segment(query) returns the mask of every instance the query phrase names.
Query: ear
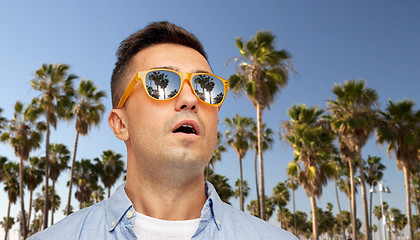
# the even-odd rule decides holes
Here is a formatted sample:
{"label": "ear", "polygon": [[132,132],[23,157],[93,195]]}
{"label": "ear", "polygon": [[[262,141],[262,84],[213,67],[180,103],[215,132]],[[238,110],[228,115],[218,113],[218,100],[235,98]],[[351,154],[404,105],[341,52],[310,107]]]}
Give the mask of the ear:
{"label": "ear", "polygon": [[126,115],[126,113],[124,109],[113,109],[110,113],[108,120],[109,125],[115,136],[119,139],[124,141],[129,140],[129,135],[128,130],[125,123]]}

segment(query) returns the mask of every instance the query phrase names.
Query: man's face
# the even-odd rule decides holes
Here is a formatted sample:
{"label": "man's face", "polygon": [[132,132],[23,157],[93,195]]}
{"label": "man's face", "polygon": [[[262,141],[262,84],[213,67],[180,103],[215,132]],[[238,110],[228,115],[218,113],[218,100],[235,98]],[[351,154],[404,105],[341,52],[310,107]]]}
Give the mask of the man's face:
{"label": "man's face", "polygon": [[[163,170],[173,169],[202,170],[212,156],[216,145],[218,117],[218,108],[206,105],[199,101],[193,93],[191,87],[185,82],[178,97],[168,101],[157,101],[147,97],[141,82],[138,81],[125,105],[126,117],[126,122],[129,138],[126,142],[128,148],[132,149],[140,166],[147,168],[159,168]],[[205,58],[197,51],[188,47],[172,44],[159,44],[147,48],[137,53],[132,59],[130,70],[134,78],[135,72],[159,68],[169,68],[182,72],[211,72],[211,68]],[[194,127],[196,134],[184,132],[182,127]]]}

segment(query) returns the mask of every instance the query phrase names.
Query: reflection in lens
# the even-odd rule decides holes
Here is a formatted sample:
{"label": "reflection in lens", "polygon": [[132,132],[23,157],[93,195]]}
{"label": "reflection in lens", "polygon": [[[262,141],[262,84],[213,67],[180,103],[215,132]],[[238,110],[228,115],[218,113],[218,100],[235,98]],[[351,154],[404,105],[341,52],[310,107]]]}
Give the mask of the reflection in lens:
{"label": "reflection in lens", "polygon": [[153,71],[148,73],[146,77],[146,82],[147,88],[146,88],[150,96],[156,99],[164,100],[169,99],[173,97],[177,94],[180,84],[180,78],[178,74],[168,71]]}
{"label": "reflection in lens", "polygon": [[204,74],[201,74],[194,77],[193,80],[194,89],[198,97],[205,102],[209,103],[210,104],[216,104],[220,103],[223,99],[224,93],[224,87],[223,82],[219,79],[213,76]]}

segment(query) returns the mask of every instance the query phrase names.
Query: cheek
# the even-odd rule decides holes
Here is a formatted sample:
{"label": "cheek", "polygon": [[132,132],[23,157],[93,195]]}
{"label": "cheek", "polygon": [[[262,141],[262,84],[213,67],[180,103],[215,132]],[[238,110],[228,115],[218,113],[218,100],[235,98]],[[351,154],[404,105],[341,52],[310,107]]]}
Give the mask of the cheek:
{"label": "cheek", "polygon": [[[162,131],[162,127],[163,123],[161,121],[162,119],[161,114],[158,114],[159,111],[157,109],[147,108],[140,106],[136,106],[136,108],[130,110],[133,110],[129,117],[129,124],[128,129],[130,136],[131,141],[135,144],[139,146],[146,144],[149,145],[154,139],[156,142],[158,136]],[[148,103],[145,105],[149,105]]]}
{"label": "cheek", "polygon": [[209,120],[208,125],[207,123],[208,129],[208,141],[209,139],[208,145],[212,147],[213,148],[215,148],[217,141],[217,132],[218,118],[217,111],[215,114],[208,118]]}

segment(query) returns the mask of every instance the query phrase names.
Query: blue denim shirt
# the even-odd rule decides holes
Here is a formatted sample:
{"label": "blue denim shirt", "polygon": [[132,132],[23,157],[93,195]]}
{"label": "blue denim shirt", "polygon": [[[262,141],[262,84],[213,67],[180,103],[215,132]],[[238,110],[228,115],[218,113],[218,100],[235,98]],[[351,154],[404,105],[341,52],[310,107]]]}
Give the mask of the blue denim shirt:
{"label": "blue denim shirt", "polygon": [[[70,239],[80,239],[84,240],[101,239],[137,239],[133,231],[133,227],[136,217],[135,211],[132,203],[127,196],[124,188],[126,184],[122,184],[110,198],[83,209],[77,212],[72,214],[46,229],[30,237],[29,240]],[[238,239],[242,240],[246,239],[250,239],[254,240],[261,239],[267,240],[271,239],[282,240],[298,240],[294,235],[286,231],[237,209],[221,201],[213,186],[208,182],[206,182],[206,189],[208,198],[201,212],[201,220],[198,228],[192,239],[197,240],[220,239],[233,240]]]}

